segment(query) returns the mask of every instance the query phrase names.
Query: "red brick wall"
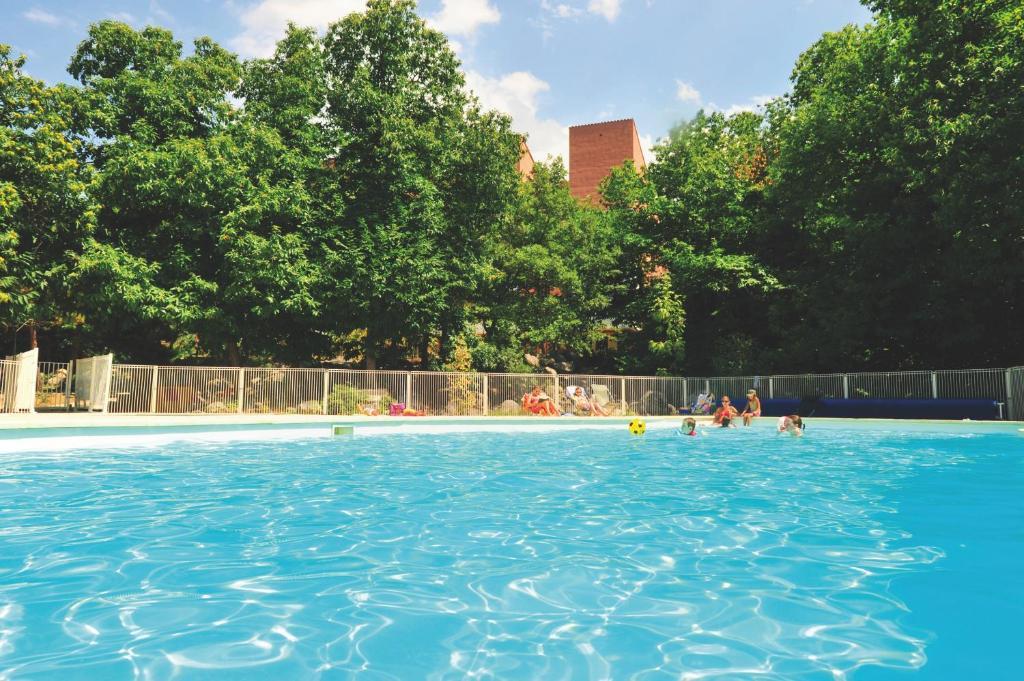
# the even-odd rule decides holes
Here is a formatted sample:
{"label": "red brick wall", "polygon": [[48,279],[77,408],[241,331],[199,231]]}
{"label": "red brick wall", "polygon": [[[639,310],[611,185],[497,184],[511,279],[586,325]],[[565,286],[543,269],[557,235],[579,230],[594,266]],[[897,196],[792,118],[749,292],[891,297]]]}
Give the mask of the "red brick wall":
{"label": "red brick wall", "polygon": [[525,141],[521,139],[520,152],[520,158],[515,167],[523,177],[528,179],[532,177],[535,163],[531,153]]}
{"label": "red brick wall", "polygon": [[620,165],[626,160],[632,160],[638,168],[643,169],[645,165],[635,124],[632,119],[570,127],[569,134],[570,141],[569,162],[570,187],[573,195],[578,199],[597,200],[599,184],[608,174],[612,168]]}

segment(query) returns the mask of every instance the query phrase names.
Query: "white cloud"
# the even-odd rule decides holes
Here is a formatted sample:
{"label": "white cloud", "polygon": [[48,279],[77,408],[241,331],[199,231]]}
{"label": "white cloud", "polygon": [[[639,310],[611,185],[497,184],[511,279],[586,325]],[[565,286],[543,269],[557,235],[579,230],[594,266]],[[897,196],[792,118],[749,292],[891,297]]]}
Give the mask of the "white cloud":
{"label": "white cloud", "polygon": [[[163,8],[157,0],[150,0],[149,9],[151,16],[147,21],[147,23],[158,23],[169,24],[174,23],[175,19],[172,14]],[[152,17],[156,18],[155,22]]]}
{"label": "white cloud", "polygon": [[37,8],[33,8],[22,13],[22,16],[26,19],[33,22],[45,24],[51,26],[57,26],[64,23],[64,19],[44,10]]}
{"label": "white cloud", "polygon": [[733,104],[727,108],[722,108],[712,102],[707,104],[707,109],[711,111],[718,111],[728,117],[746,111],[755,112],[776,97],[769,95],[758,95],[750,98],[749,102],[737,104]]}
{"label": "white cloud", "polygon": [[121,11],[119,12],[114,12],[109,15],[109,18],[118,20],[119,21],[130,24],[136,24],[137,22],[135,16],[128,12]]}
{"label": "white cloud", "polygon": [[283,36],[287,23],[291,21],[301,26],[312,26],[321,31],[334,21],[354,12],[363,11],[366,5],[365,0],[262,0],[241,10],[240,21],[244,30],[230,41],[230,45],[243,56],[268,56],[273,53],[277,41]]}
{"label": "white cloud", "polygon": [[583,10],[577,7],[563,3],[553,4],[545,0],[541,0],[541,9],[557,18],[564,19],[573,18],[582,14]]}
{"label": "white cloud", "polygon": [[621,4],[622,0],[590,0],[587,6],[587,11],[604,17],[607,21],[612,22],[616,20],[621,11]]}
{"label": "white cloud", "polygon": [[653,136],[649,134],[645,135],[640,135],[640,141],[644,156],[645,161],[648,165],[652,163],[657,159],[653,149],[653,148],[657,142]]}
{"label": "white cloud", "polygon": [[676,96],[678,100],[687,103],[700,104],[702,100],[701,94],[695,87],[688,83],[678,80],[676,81],[677,89]]}
{"label": "white cloud", "polygon": [[497,23],[501,20],[501,13],[487,0],[442,0],[442,9],[436,14],[428,19],[431,26],[451,36],[464,36],[471,37],[482,25]]}
{"label": "white cloud", "polygon": [[528,146],[536,159],[541,160],[549,156],[559,155],[568,162],[568,126],[550,118],[541,118],[538,114],[538,99],[541,94],[550,90],[549,84],[528,72],[521,71],[506,74],[497,78],[489,78],[475,71],[470,71],[466,73],[467,84],[476,94],[485,108],[495,109],[511,115],[514,129],[526,134]]}

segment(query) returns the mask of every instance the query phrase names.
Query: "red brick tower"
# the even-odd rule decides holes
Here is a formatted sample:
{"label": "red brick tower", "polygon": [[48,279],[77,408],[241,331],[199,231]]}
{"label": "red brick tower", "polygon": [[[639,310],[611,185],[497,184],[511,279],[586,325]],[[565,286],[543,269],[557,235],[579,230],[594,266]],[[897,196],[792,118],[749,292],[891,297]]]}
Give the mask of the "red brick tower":
{"label": "red brick tower", "polygon": [[520,158],[516,165],[516,168],[523,178],[527,179],[532,178],[535,161],[525,139],[521,138],[520,142]]}
{"label": "red brick tower", "polygon": [[579,200],[599,201],[598,186],[614,167],[621,165],[625,160],[632,160],[635,166],[642,171],[646,165],[636,126],[633,118],[614,121],[573,126],[569,130],[569,172],[571,193]]}

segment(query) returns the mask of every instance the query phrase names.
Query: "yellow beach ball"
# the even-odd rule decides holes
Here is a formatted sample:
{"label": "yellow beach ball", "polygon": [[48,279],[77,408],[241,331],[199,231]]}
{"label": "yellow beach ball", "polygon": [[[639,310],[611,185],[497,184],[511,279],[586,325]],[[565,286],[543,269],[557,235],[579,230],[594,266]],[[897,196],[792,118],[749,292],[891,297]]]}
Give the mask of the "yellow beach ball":
{"label": "yellow beach ball", "polygon": [[646,425],[644,421],[640,419],[633,419],[629,424],[628,428],[631,434],[635,436],[643,436],[646,430]]}

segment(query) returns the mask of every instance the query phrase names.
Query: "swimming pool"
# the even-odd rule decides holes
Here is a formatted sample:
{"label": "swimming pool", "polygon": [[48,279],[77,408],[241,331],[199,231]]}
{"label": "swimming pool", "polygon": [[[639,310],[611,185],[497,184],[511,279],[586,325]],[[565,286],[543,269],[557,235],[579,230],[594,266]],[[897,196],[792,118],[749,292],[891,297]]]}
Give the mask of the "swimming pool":
{"label": "swimming pool", "polygon": [[1024,434],[1011,427],[811,424],[804,439],[777,436],[765,424],[688,439],[663,426],[635,439],[625,429],[456,432],[369,431],[370,437],[326,438],[319,429],[231,442],[137,438],[92,448],[85,439],[58,449],[46,438],[0,455],[0,679],[457,679],[1019,679],[1017,634],[1024,601]]}

